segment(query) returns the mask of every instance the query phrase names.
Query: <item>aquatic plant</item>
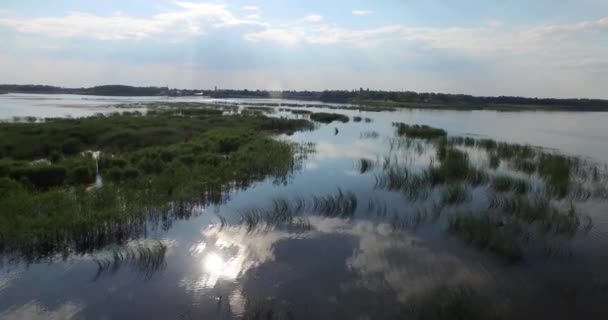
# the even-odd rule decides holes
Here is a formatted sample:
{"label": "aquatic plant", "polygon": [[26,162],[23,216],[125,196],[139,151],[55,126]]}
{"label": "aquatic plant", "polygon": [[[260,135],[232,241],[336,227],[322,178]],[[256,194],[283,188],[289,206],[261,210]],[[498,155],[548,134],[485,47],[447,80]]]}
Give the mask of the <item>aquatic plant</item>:
{"label": "aquatic plant", "polygon": [[517,261],[523,259],[523,250],[518,242],[521,231],[515,224],[505,224],[492,218],[487,214],[470,213],[459,213],[451,215],[448,220],[448,231],[460,237],[466,242],[471,244],[481,249],[490,251],[506,258],[512,261]]}
{"label": "aquatic plant", "polygon": [[264,113],[274,113],[276,112],[275,108],[269,107],[253,106],[249,106],[245,108],[245,110],[254,111],[258,111]]}
{"label": "aquatic plant", "polygon": [[407,306],[404,312],[404,318],[413,319],[438,320],[490,320],[507,319],[501,312],[499,307],[489,301],[488,297],[468,285],[448,286],[443,285],[432,289],[411,297],[407,300]]}
{"label": "aquatic plant", "polygon": [[461,203],[471,199],[471,194],[469,189],[465,185],[459,184],[447,184],[442,190],[440,198],[441,200],[441,204],[445,206],[448,205],[453,205]]}
{"label": "aquatic plant", "polygon": [[[269,138],[269,133],[281,133],[313,127],[310,121],[260,117],[230,116],[206,113],[205,117],[182,115],[178,107],[152,115],[116,115],[77,119],[60,119],[28,124],[0,124],[0,148],[4,159],[0,163],[0,176],[4,176],[3,188],[10,188],[11,192],[3,193],[0,199],[0,251],[10,251],[33,259],[64,251],[88,252],[144,231],[144,223],[156,215],[162,215],[168,204],[181,203],[178,207],[170,206],[171,214],[181,217],[192,215],[191,204],[222,203],[232,189],[246,189],[252,182],[270,177],[277,183],[284,183],[298,170],[305,155],[299,146]],[[26,146],[12,147],[33,137],[54,151],[55,140],[64,137],[76,137],[87,149],[103,151],[99,163],[99,172],[105,179],[102,187],[88,189],[88,183],[93,183],[95,163],[90,157],[82,155],[64,155],[56,163],[30,165],[28,161],[51,151],[37,151],[37,144],[30,150]],[[166,136],[156,137],[162,132]]]}
{"label": "aquatic plant", "polygon": [[294,109],[286,109],[289,111],[293,114],[298,115],[309,115],[313,113],[313,112],[308,110]]}
{"label": "aquatic plant", "polygon": [[437,138],[446,137],[447,133],[445,130],[431,127],[427,125],[410,125],[402,123],[394,123],[393,126],[397,127],[397,133],[402,136],[404,135],[410,138],[433,139]]}
{"label": "aquatic plant", "polygon": [[320,112],[318,113],[313,113],[310,115],[310,119],[314,121],[323,123],[328,124],[333,122],[336,121],[340,122],[345,123],[349,122],[350,118],[349,117],[342,114]]}
{"label": "aquatic plant", "polygon": [[492,189],[497,192],[513,192],[517,194],[526,194],[530,188],[529,183],[525,180],[520,178],[516,178],[510,175],[501,174],[493,177],[491,184]]}
{"label": "aquatic plant", "polygon": [[147,280],[155,274],[163,270],[166,265],[166,260],[167,246],[160,241],[157,241],[152,245],[139,243],[135,245],[128,245],[121,247],[111,249],[110,255],[101,255],[93,259],[98,268],[95,277],[96,280],[107,274],[112,274],[126,266],[132,268],[137,273],[143,275]]}
{"label": "aquatic plant", "polygon": [[375,139],[379,137],[379,133],[376,131],[367,131],[365,132],[361,132],[360,134],[360,138],[363,139]]}
{"label": "aquatic plant", "polygon": [[570,177],[571,161],[570,159],[564,156],[555,154],[545,154],[540,157],[538,165],[538,172],[541,177],[543,177],[548,186],[550,191],[557,197],[562,198],[566,196],[569,190],[571,181]]}
{"label": "aquatic plant", "polygon": [[364,174],[368,172],[373,169],[375,165],[375,161],[368,159],[363,158],[359,160],[356,163],[357,168],[360,174]]}

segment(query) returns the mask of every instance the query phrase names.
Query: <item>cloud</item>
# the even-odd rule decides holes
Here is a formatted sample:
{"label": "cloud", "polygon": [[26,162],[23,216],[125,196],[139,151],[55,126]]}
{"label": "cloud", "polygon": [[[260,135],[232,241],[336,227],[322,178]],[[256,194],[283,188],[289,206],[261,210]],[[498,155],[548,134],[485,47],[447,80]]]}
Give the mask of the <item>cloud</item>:
{"label": "cloud", "polygon": [[245,6],[243,6],[242,9],[248,11],[258,11],[261,9],[257,6],[247,5]]}
{"label": "cloud", "polygon": [[81,12],[71,12],[62,17],[47,17],[24,19],[19,19],[0,17],[0,25],[10,27],[21,33],[40,34],[52,37],[79,37],[94,38],[100,40],[113,40],[140,39],[149,38],[161,34],[173,34],[179,36],[189,36],[205,34],[207,28],[224,28],[236,26],[265,26],[265,24],[251,19],[242,19],[237,17],[228,10],[225,5],[218,4],[183,2],[179,1],[174,3],[178,9],[157,14],[147,18],[137,18],[119,13],[108,16],[102,16]]}
{"label": "cloud", "polygon": [[374,11],[368,10],[353,10],[352,13],[353,15],[358,16],[365,16],[370,15],[374,13]]}
{"label": "cloud", "polygon": [[252,14],[245,16],[245,19],[254,20],[260,20],[261,18],[261,16],[257,14]]}
{"label": "cloud", "polygon": [[307,16],[302,20],[309,22],[319,22],[323,20],[323,17],[320,15],[316,14],[312,14]]}

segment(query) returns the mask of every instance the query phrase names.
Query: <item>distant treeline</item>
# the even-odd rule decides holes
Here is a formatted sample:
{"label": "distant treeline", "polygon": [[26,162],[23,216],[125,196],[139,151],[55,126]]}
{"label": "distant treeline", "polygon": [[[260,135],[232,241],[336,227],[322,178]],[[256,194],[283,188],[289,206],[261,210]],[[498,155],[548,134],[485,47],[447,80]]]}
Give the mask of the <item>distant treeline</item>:
{"label": "distant treeline", "polygon": [[0,92],[21,93],[64,94],[74,94],[112,96],[183,96],[202,95],[215,98],[258,98],[263,99],[276,98],[306,100],[315,100],[324,102],[366,104],[373,105],[388,105],[395,107],[458,108],[474,108],[478,109],[520,106],[524,109],[528,107],[536,109],[585,110],[608,110],[608,100],[590,99],[567,99],[533,98],[504,96],[492,97],[483,97],[460,94],[428,93],[420,93],[408,91],[378,91],[359,89],[361,90],[307,91],[279,91],[215,89],[211,90],[173,89],[165,87],[137,87],[121,85],[109,85],[86,88],[68,88],[40,85],[0,85]]}
{"label": "distant treeline", "polygon": [[21,93],[54,94],[76,94],[89,95],[112,96],[150,96],[167,95],[172,91],[176,91],[175,89],[171,89],[159,87],[137,87],[121,85],[110,85],[98,86],[87,88],[67,88],[43,85],[0,85],[0,92]]}
{"label": "distant treeline", "polygon": [[323,91],[319,99],[324,102],[351,103],[382,102],[380,101],[416,105],[452,105],[456,106],[461,105],[481,107],[491,105],[550,106],[588,107],[595,108],[608,108],[608,100],[590,99],[566,99],[532,98],[507,96],[489,97],[479,97],[470,95],[458,94],[428,93],[419,93],[408,91],[402,92],[380,91],[371,91],[362,89],[357,91]]}

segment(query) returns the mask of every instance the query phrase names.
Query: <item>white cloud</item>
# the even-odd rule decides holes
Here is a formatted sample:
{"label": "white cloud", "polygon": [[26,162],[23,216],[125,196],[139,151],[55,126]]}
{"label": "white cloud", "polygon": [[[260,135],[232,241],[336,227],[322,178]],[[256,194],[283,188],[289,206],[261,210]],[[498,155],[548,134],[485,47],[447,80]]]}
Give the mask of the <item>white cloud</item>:
{"label": "white cloud", "polygon": [[365,16],[370,15],[374,13],[374,11],[368,10],[353,10],[352,13],[353,15],[358,16]]}
{"label": "white cloud", "polygon": [[317,14],[312,14],[307,16],[302,20],[309,22],[319,22],[323,20],[323,17],[321,15]]}
{"label": "white cloud", "polygon": [[261,16],[257,14],[252,14],[245,16],[245,19],[254,20],[260,20],[261,18]]}
{"label": "white cloud", "polygon": [[[55,38],[75,37],[102,40],[137,40],[154,39],[160,42],[173,42],[203,35],[220,29],[235,28],[245,41],[274,43],[290,47],[301,45],[314,47],[336,45],[352,49],[347,56],[357,62],[336,61],[336,75],[327,75],[327,64],[314,69],[320,76],[311,72],[287,70],[289,66],[277,59],[276,69],[281,71],[247,69],[237,73],[217,75],[234,87],[264,88],[266,84],[254,81],[264,77],[284,88],[320,89],[339,86],[343,88],[358,87],[357,81],[376,88],[409,88],[423,90],[461,92],[484,94],[512,94],[562,96],[603,96],[601,86],[608,75],[608,47],[603,40],[608,34],[608,17],[575,23],[515,26],[506,22],[488,19],[480,20],[477,26],[457,27],[419,27],[400,24],[358,28],[342,26],[316,13],[296,20],[266,22],[253,9],[242,15],[235,13],[226,5],[213,3],[178,2],[174,2],[174,8],[151,16],[137,17],[123,13],[100,15],[83,12],[69,12],[62,16],[22,17],[16,18],[12,12],[0,11],[0,25],[15,32],[8,38],[16,48],[34,53],[40,51],[57,53],[69,50],[68,43]],[[438,63],[440,56],[469,61],[474,68],[489,68],[483,72],[467,71],[469,83],[465,85],[463,81],[442,68],[408,78],[401,76],[397,66],[415,63],[418,58],[425,57],[424,62]],[[0,64],[12,69],[11,77],[28,82],[39,82],[33,74],[40,73],[45,74],[55,66],[51,60],[48,65],[36,64],[39,68],[25,73],[0,59]],[[73,79],[83,79],[83,72],[64,71],[63,77]],[[173,75],[171,70],[182,69],[178,63],[172,66],[168,64],[157,68]],[[10,56],[6,51],[3,56],[29,64],[28,57]],[[136,76],[133,68],[134,75],[123,75],[135,84],[146,78]],[[114,79],[102,68],[94,71],[101,77]],[[362,64],[376,71],[376,77],[370,72],[357,70]],[[48,82],[56,81],[52,72],[48,72]],[[185,87],[200,80],[186,79]],[[196,61],[193,53],[188,62]],[[91,62],[82,61],[83,67]],[[90,84],[98,83],[93,77]],[[305,72],[307,77],[297,76]],[[6,68],[0,68],[7,75]]]}
{"label": "white cloud", "polygon": [[248,6],[243,6],[242,9],[248,11],[258,11],[261,9],[257,6],[247,5]]}
{"label": "white cloud", "polygon": [[148,18],[137,18],[119,13],[108,16],[101,16],[80,12],[72,12],[62,17],[48,17],[25,19],[19,19],[0,17],[0,25],[11,27],[22,33],[40,34],[52,37],[90,37],[101,40],[145,39],[163,33],[187,36],[203,34],[209,28],[222,28],[242,25],[255,26],[266,26],[262,22],[238,18],[227,9],[225,5],[217,4],[184,2],[178,1],[174,3],[179,9],[161,13]]}

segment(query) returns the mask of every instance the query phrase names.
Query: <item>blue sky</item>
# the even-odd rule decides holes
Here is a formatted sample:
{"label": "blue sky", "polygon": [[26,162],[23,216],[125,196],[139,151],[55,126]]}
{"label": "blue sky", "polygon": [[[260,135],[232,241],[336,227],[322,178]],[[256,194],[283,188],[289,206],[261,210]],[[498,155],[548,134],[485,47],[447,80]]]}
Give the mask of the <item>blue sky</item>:
{"label": "blue sky", "polygon": [[162,85],[190,88],[309,89],[348,89],[366,87],[375,89],[467,93],[481,95],[506,95],[608,98],[605,85],[608,81],[608,0],[461,0],[293,1],[261,0],[241,1],[109,0],[99,1],[55,0],[51,1],[3,0],[0,4],[0,83],[40,83],[67,86],[86,86],[102,84]]}

